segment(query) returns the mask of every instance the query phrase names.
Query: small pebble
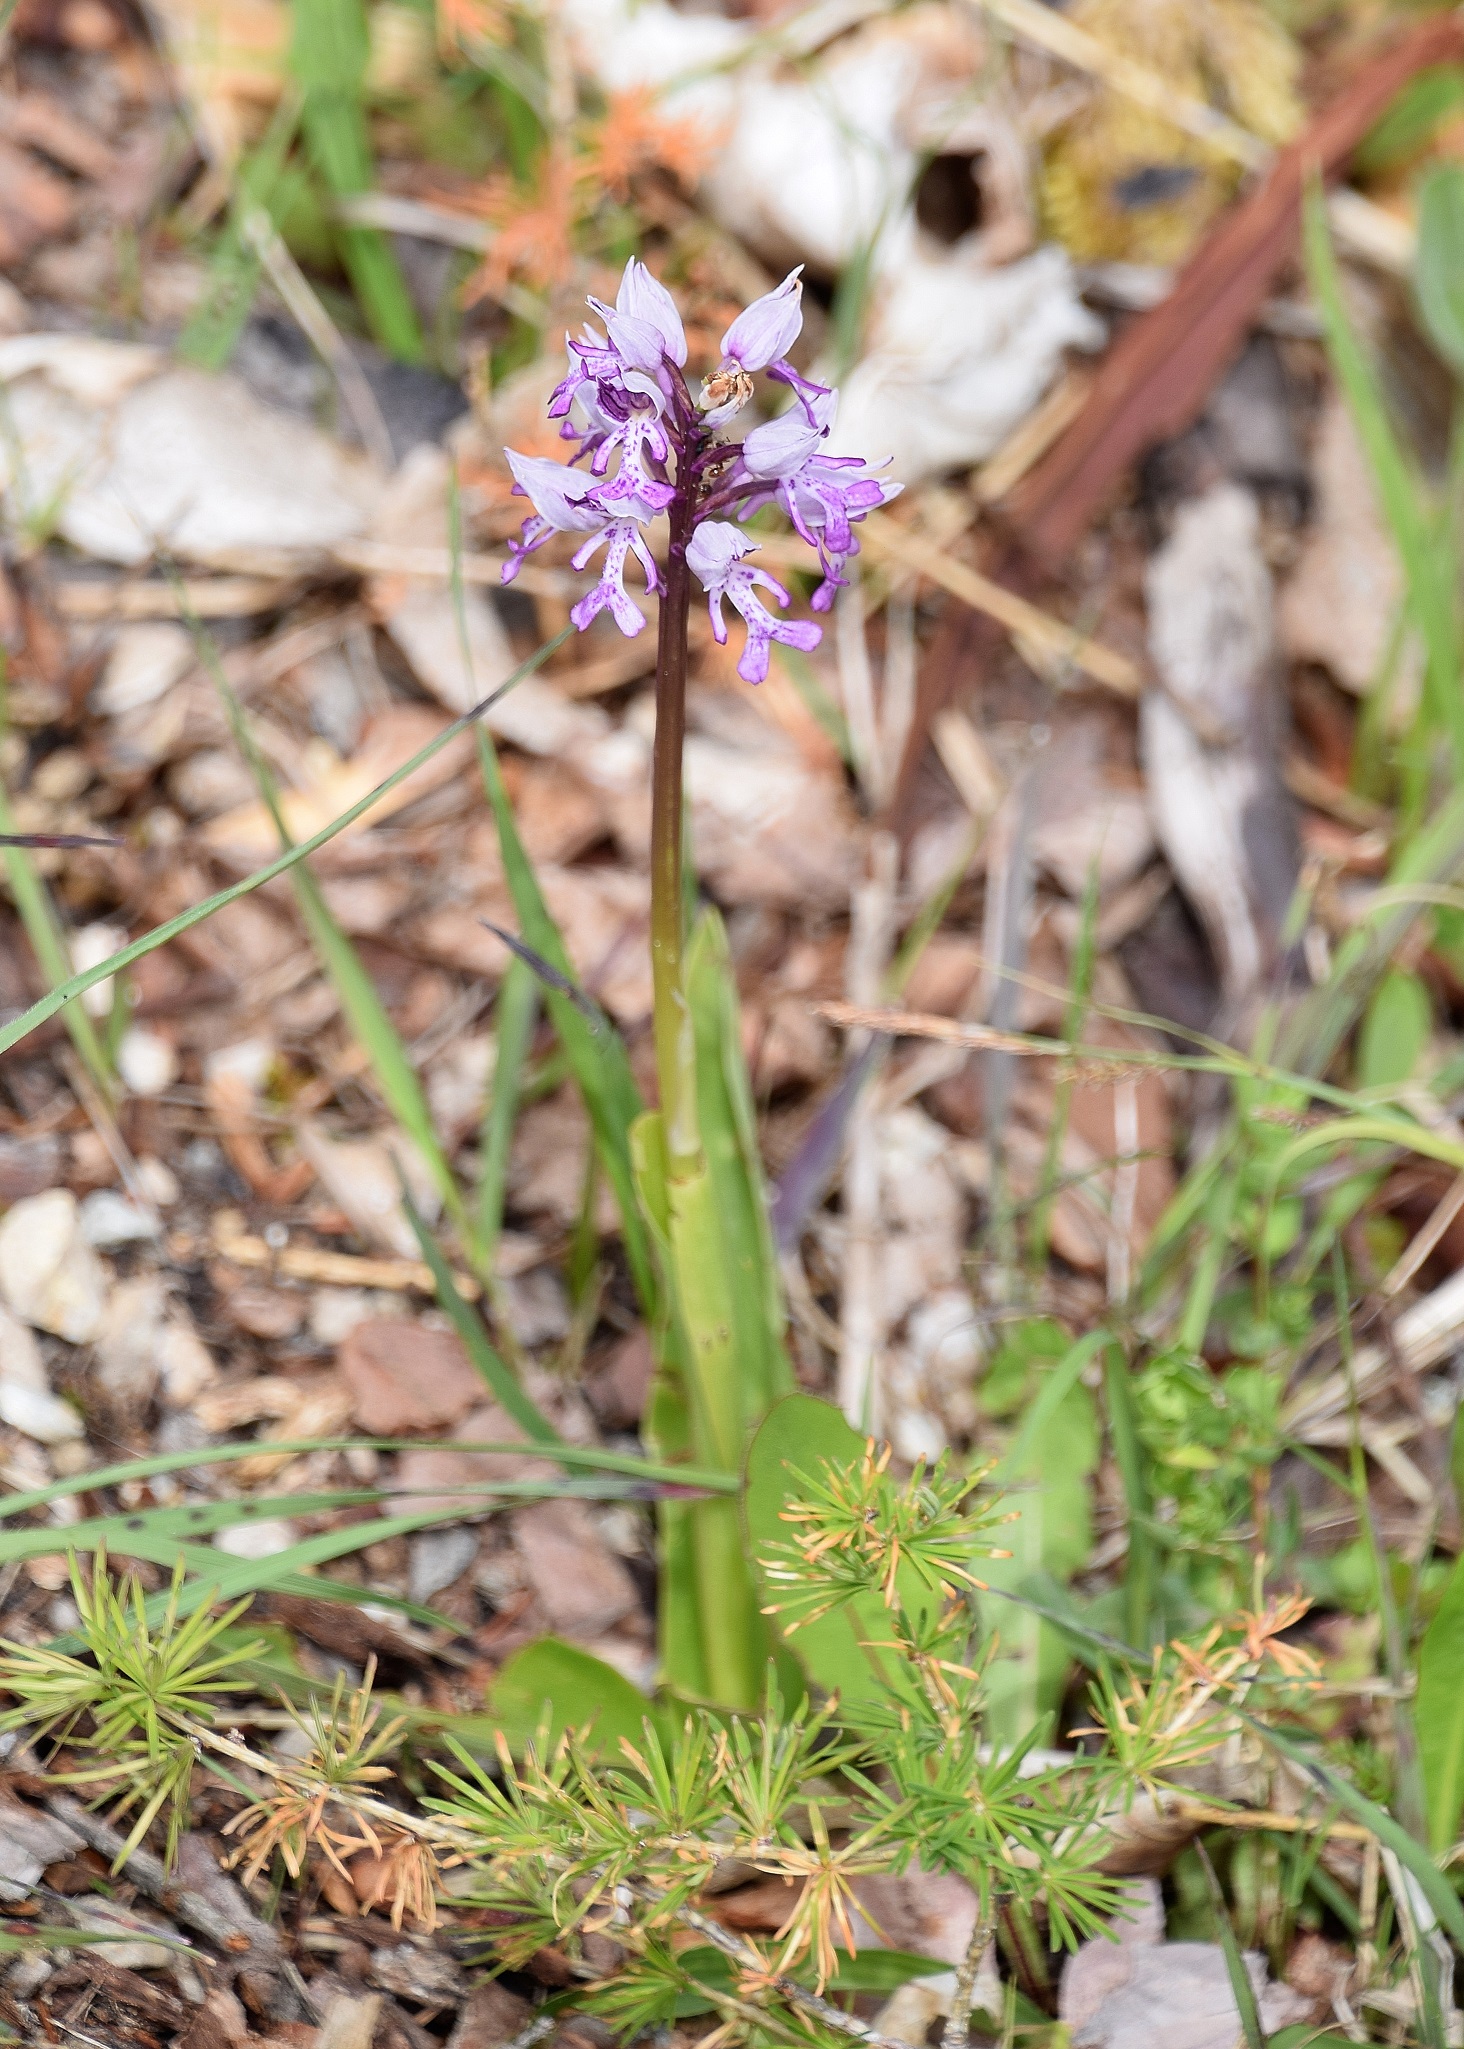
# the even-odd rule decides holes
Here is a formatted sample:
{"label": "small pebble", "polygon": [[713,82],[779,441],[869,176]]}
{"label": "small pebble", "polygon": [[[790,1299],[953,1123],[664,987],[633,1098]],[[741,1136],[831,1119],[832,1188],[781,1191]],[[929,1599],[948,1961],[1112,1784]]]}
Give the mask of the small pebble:
{"label": "small pebble", "polygon": [[298,1541],[298,1532],[292,1522],[276,1519],[260,1519],[244,1522],[219,1532],[213,1539],[215,1547],[233,1556],[254,1561],[274,1556],[288,1549]]}
{"label": "small pebble", "polygon": [[244,1082],[251,1091],[257,1091],[264,1086],[275,1057],[275,1048],[268,1040],[257,1038],[237,1042],[209,1054],[205,1063],[205,1079],[210,1082],[225,1077],[236,1077]]}
{"label": "small pebble", "polygon": [[117,1070],[131,1094],[142,1097],[160,1096],[177,1078],[179,1068],[177,1048],[168,1040],[142,1026],[131,1026],[123,1035],[117,1049]]}
{"label": "small pebble", "polygon": [[94,708],[113,716],[149,705],[165,694],[195,662],[192,638],[183,626],[173,622],[157,621],[126,624],[119,629],[101,680],[90,696]]}
{"label": "small pebble", "polygon": [[[124,928],[98,920],[79,929],[70,936],[69,949],[74,971],[80,974],[98,966],[113,956],[127,944],[128,936]],[[83,992],[81,1000],[84,1009],[93,1017],[105,1017],[111,1009],[114,990],[113,978],[109,977]]]}
{"label": "small pebble", "polygon": [[84,1437],[84,1421],[67,1403],[48,1391],[38,1390],[16,1381],[0,1379],[0,1421],[41,1444],[57,1444]]}
{"label": "small pebble", "polygon": [[414,1602],[425,1604],[434,1595],[457,1580],[475,1560],[479,1546],[479,1532],[460,1527],[420,1532],[409,1541],[409,1595]]}
{"label": "small pebble", "polygon": [[0,1222],[0,1295],[14,1312],[26,1322],[75,1344],[90,1343],[100,1331],[107,1298],[107,1277],[91,1247],[82,1236],[79,1207],[74,1196],[66,1189],[53,1189],[14,1204]]}
{"label": "small pebble", "polygon": [[154,1239],[160,1235],[159,1221],[114,1189],[97,1189],[84,1198],[81,1208],[81,1230],[86,1242],[98,1250],[109,1250]]}
{"label": "small pebble", "polygon": [[158,1208],[170,1208],[178,1202],[181,1192],[177,1177],[162,1160],[153,1155],[142,1155],[136,1161],[138,1179],[144,1192]]}
{"label": "small pebble", "polygon": [[83,753],[73,748],[61,748],[45,757],[36,767],[30,779],[32,793],[49,803],[66,803],[78,797],[94,779],[92,766]]}

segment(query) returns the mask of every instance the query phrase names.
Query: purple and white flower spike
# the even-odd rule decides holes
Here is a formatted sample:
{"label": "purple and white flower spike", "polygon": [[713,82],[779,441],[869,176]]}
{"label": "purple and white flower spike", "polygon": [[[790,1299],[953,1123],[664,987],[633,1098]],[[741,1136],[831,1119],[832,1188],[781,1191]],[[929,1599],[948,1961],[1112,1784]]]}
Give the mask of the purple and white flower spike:
{"label": "purple and white flower spike", "polygon": [[[605,331],[587,325],[579,337],[567,336],[568,372],[551,396],[548,411],[575,450],[568,464],[507,452],[517,491],[534,506],[502,576],[509,583],[526,557],[557,531],[585,534],[573,566],[583,569],[602,546],[607,550],[598,584],[572,608],[571,619],[582,631],[604,609],[628,637],[641,631],[645,617],[623,585],[627,558],[636,555],[651,593],[667,588],[646,540],[646,525],[661,513],[669,517],[671,561],[683,560],[707,590],[715,638],[727,640],[723,602],[729,600],[747,624],[747,640],[738,673],[753,683],[766,677],[771,642],[809,651],[822,637],[816,622],[779,619],[757,594],[764,589],[785,609],[789,593],[765,571],[742,560],[758,544],[733,524],[776,502],[819,556],[824,578],[811,603],[827,612],[858,542],[853,525],[899,492],[900,485],[878,478],[860,458],[820,454],[837,406],[837,393],[800,376],[785,359],[802,328],[800,270],[738,315],[722,338],[722,358],[694,402],[683,373],[689,348],[672,294],[635,258],[626,265],[613,307],[591,298]],[[780,416],[752,430],[742,445],[718,440],[715,431],[749,402],[756,372],[793,389],[797,403]]]}

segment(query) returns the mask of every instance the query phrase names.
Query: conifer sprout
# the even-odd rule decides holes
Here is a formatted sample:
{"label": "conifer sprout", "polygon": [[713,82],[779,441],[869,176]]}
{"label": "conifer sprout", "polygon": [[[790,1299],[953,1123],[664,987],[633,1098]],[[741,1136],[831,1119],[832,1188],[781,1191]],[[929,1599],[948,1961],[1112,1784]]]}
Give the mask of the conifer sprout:
{"label": "conifer sprout", "polygon": [[[948,1457],[901,1480],[872,1441],[860,1459],[793,1474],[786,1535],[760,1561],[785,1636],[839,1613],[851,1618],[872,1682],[845,1697],[786,1704],[770,1671],[762,1711],[741,1716],[697,1708],[653,1721],[608,1759],[585,1728],[481,1760],[452,1740],[452,1761],[434,1765],[439,1790],[413,1804],[390,1762],[407,1728],[372,1699],[373,1673],[295,1716],[307,1740],[298,1758],[263,1753],[226,1725],[219,1696],[257,1686],[256,1643],[239,1640],[240,1606],[176,1620],[178,1579],[160,1625],[150,1627],[140,1586],[71,1564],[83,1654],[6,1643],[0,1683],[18,1702],[2,1723],[83,1762],[54,1774],[138,1815],[124,1858],[166,1806],[169,1859],[186,1824],[195,1768],[214,1770],[248,1799],[229,1826],[246,1883],[274,1864],[294,1878],[370,1852],[376,1875],[362,1907],[385,1906],[395,1922],[431,1928],[444,1872],[455,1903],[491,1910],[483,1962],[514,1969],[551,1944],[570,1959],[573,2005],[600,2017],[627,2041],[695,2011],[713,2014],[715,2044],[882,2039],[834,2002],[842,1959],[856,1954],[858,1881],[918,1867],[964,1878],[979,1904],[944,2035],[946,2049],[965,2043],[979,1967],[1004,1909],[1044,1923],[1053,1947],[1072,1947],[1124,1909],[1122,1882],[1099,1869],[1113,1820],[1139,1795],[1162,1796],[1276,1700],[1313,1683],[1314,1660],[1284,1639],[1306,1610],[1291,1596],[1138,1661],[1103,1664],[1091,1691],[1090,1725],[1067,1733],[1081,1746],[1054,1760],[1036,1755],[1046,1724],[1000,1752],[983,1737],[983,1675],[997,1644],[975,1605],[1004,1510]],[[792,1884],[784,1925],[762,1942],[731,1933],[711,1915],[707,1883],[733,1862]],[[587,1960],[584,1937],[608,1934],[624,1959],[607,1974]]]}

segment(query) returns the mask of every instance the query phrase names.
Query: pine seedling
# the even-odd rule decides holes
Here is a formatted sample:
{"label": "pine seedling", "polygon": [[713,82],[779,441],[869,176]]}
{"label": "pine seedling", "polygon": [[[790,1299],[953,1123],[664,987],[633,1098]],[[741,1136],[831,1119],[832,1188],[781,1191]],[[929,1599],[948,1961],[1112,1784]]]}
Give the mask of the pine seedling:
{"label": "pine seedling", "polygon": [[149,1624],[145,1591],[134,1574],[115,1583],[107,1573],[105,1552],[99,1549],[89,1584],[72,1553],[70,1574],[84,1656],[0,1638],[0,1688],[18,1697],[18,1705],[0,1717],[0,1730],[27,1728],[36,1738],[98,1757],[99,1763],[57,1775],[58,1783],[100,1786],[103,1800],[115,1795],[114,1814],[138,1810],[129,1836],[115,1863],[120,1867],[162,1809],[168,1814],[166,1858],[171,1865],[187,1816],[199,1725],[209,1722],[217,1696],[248,1686],[241,1668],[263,1645],[221,1646],[221,1640],[250,1604],[247,1599],[214,1616],[205,1602],[182,1620],[178,1613],[185,1568],[180,1561],[158,1626]]}
{"label": "pine seedling", "polygon": [[[671,1732],[652,1724],[608,1766],[572,1733],[551,1749],[533,1744],[518,1767],[503,1749],[496,1774],[461,1754],[432,1808],[475,1839],[466,1860],[481,1875],[474,1902],[495,1912],[495,1952],[510,1965],[552,1941],[576,1958],[590,1929],[611,1934],[626,1958],[611,1980],[588,1983],[576,2000],[630,2034],[701,2000],[719,2014],[718,2039],[817,2039],[865,2030],[821,1996],[857,1938],[856,1881],[921,1865],[958,1874],[974,1887],[981,1907],[956,1999],[963,2036],[978,1968],[1003,1904],[1043,1912],[1055,1944],[1075,1944],[1121,1904],[1119,1884],[1096,1870],[1096,1826],[1110,1794],[1108,1768],[1084,1757],[1033,1773],[1030,1742],[998,1756],[982,1741],[982,1672],[991,1651],[970,1599],[1002,1511],[945,1461],[902,1484],[889,1473],[889,1457],[871,1444],[857,1462],[798,1476],[799,1497],[783,1514],[790,1534],[760,1562],[793,1631],[846,1606],[875,1624],[892,1680],[872,1697],[785,1708],[771,1680],[761,1716],[725,1718],[694,1710]],[[709,1880],[730,1859],[791,1882],[789,1914],[770,1942],[749,1942],[721,1927],[703,1900]],[[725,1958],[718,1984],[701,1964],[709,1945]]]}
{"label": "pine seedling", "polygon": [[231,1819],[223,1833],[241,1838],[234,1862],[241,1863],[246,1883],[254,1880],[277,1851],[291,1877],[299,1880],[312,1845],[344,1877],[349,1878],[344,1859],[368,1848],[381,1857],[383,1844],[368,1818],[350,1805],[354,1799],[371,1794],[393,1774],[379,1759],[396,1744],[406,1723],[401,1716],[379,1729],[380,1706],[371,1699],[376,1667],[372,1657],[361,1685],[344,1698],[345,1676],[338,1673],[328,1707],[313,1699],[307,1715],[293,1714],[296,1725],[310,1745],[299,1765],[278,1781],[275,1790]]}

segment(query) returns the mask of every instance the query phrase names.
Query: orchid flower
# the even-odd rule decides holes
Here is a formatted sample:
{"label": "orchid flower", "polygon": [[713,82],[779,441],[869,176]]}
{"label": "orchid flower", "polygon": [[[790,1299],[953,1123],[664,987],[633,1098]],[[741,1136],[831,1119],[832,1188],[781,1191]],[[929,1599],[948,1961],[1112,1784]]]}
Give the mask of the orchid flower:
{"label": "orchid flower", "polygon": [[[692,578],[701,581],[717,643],[729,638],[728,601],[746,626],[738,674],[752,684],[766,679],[773,643],[808,653],[820,643],[823,628],[809,618],[785,618],[790,593],[764,569],[746,561],[758,543],[741,525],[760,508],[776,502],[818,554],[824,577],[811,603],[826,612],[858,546],[853,527],[900,488],[874,475],[860,459],[822,454],[837,405],[837,393],[800,375],[786,358],[803,327],[799,270],[736,316],[723,335],[721,358],[694,399],[685,376],[688,342],[674,299],[641,262],[630,260],[613,303],[588,301],[600,323],[566,338],[567,372],[550,397],[548,413],[573,451],[567,464],[508,452],[516,488],[533,506],[502,574],[510,582],[527,556],[556,532],[583,535],[572,564],[581,571],[604,549],[598,582],[571,608],[571,623],[582,631],[606,611],[627,637],[640,634],[646,619],[624,583],[632,554],[659,603],[656,673],[656,731],[651,781],[650,916],[655,1055],[670,1189],[702,1170],[695,1042],[683,978],[682,757]],[[752,398],[758,373],[793,390],[796,404],[748,433],[742,445],[718,433]],[[646,528],[665,519],[664,560],[652,555]]]}
{"label": "orchid flower", "polygon": [[[837,405],[837,392],[802,377],[786,359],[803,326],[801,266],[735,317],[721,338],[721,358],[694,403],[683,373],[689,351],[685,330],[673,296],[638,259],[628,261],[612,305],[591,297],[589,304],[601,323],[566,338],[568,370],[550,397],[548,412],[575,451],[568,465],[508,452],[517,490],[534,506],[502,574],[510,582],[526,557],[557,531],[588,535],[574,560],[580,568],[604,545],[601,579],[570,615],[582,630],[604,609],[629,636],[646,622],[623,586],[626,562],[633,553],[645,568],[648,592],[662,587],[644,528],[660,514],[671,520],[671,553],[694,568],[708,592],[717,638],[727,638],[721,603],[728,598],[747,623],[748,641],[738,672],[753,682],[766,676],[770,642],[811,649],[821,630],[810,621],[796,627],[775,617],[755,594],[762,587],[786,608],[789,594],[761,569],[741,565],[753,545],[731,524],[774,502],[818,554],[824,578],[811,599],[815,611],[827,611],[859,544],[853,529],[865,514],[895,497],[900,485],[877,477],[860,459],[821,454]],[[717,431],[750,401],[757,372],[792,389],[798,403],[752,430],[740,446],[718,440]]]}
{"label": "orchid flower", "polygon": [[759,566],[744,566],[742,558],[759,545],[730,523],[710,519],[699,525],[687,549],[687,560],[707,592],[713,633],[719,645],[729,637],[721,605],[728,598],[745,620],[748,639],[737,672],[746,682],[759,683],[767,676],[770,641],[775,640],[806,653],[818,644],[822,630],[810,620],[783,621],[767,611],[755,589],[759,585],[773,593],[783,608],[790,602],[788,591]]}

